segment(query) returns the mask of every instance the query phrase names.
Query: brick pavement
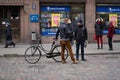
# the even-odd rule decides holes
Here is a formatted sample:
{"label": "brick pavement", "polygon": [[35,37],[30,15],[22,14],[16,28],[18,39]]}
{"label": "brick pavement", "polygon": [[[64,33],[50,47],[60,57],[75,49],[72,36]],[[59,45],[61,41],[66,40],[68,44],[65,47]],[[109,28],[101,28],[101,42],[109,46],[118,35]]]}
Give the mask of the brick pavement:
{"label": "brick pavement", "polygon": [[87,60],[86,62],[81,61],[77,64],[72,64],[72,62],[69,57],[67,60],[67,63],[65,64],[58,63],[51,59],[47,59],[47,58],[43,56],[39,62],[35,64],[31,64],[27,63],[24,59],[24,57],[4,57],[0,58],[0,80],[120,80],[120,75],[119,77],[120,71],[120,54],[114,54],[116,55],[110,54],[106,55],[87,55],[85,56]]}

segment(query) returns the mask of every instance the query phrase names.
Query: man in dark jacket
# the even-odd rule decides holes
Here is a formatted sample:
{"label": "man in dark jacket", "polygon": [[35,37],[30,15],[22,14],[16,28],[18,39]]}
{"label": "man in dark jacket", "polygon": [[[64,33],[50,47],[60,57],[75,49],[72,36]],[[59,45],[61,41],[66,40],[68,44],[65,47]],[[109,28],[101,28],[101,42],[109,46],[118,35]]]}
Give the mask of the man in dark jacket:
{"label": "man in dark jacket", "polygon": [[77,27],[75,31],[75,35],[76,45],[76,60],[79,60],[79,47],[81,44],[81,59],[82,61],[86,61],[86,59],[84,57],[84,42],[87,41],[87,31],[85,27],[83,26],[82,21],[79,21],[77,25]]}
{"label": "man in dark jacket", "polygon": [[70,56],[72,61],[73,61],[74,64],[76,64],[76,63],[72,50],[70,41],[67,34],[66,33],[66,29],[67,29],[69,25],[68,18],[64,18],[63,22],[64,20],[64,23],[60,24],[59,28],[58,26],[58,32],[57,30],[56,37],[54,38],[58,39],[59,32],[60,34],[60,39],[61,49],[61,53],[62,63],[66,63],[65,59],[64,58],[64,54],[66,46],[69,51]]}

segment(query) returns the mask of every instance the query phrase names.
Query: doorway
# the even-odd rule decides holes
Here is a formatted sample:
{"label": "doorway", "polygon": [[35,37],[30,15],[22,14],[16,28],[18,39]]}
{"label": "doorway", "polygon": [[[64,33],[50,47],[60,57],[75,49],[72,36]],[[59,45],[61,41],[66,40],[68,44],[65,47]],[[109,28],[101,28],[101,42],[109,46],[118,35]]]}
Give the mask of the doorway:
{"label": "doorway", "polygon": [[5,41],[5,27],[4,23],[3,25],[4,21],[9,20],[10,24],[11,24],[12,34],[12,38],[14,41],[15,42],[19,42],[20,40],[20,7],[18,6],[0,6],[0,43],[4,43]]}

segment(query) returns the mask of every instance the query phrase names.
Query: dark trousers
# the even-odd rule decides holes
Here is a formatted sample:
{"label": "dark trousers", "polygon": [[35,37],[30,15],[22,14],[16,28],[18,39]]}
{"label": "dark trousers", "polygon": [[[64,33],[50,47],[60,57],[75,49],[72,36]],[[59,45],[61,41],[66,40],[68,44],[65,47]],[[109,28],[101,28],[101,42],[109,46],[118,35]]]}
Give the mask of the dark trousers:
{"label": "dark trousers", "polygon": [[109,49],[113,49],[112,41],[112,37],[108,37],[108,41]]}
{"label": "dark trousers", "polygon": [[82,41],[80,42],[76,42],[76,60],[79,60],[79,48],[81,45],[81,58],[83,61],[84,57],[84,42]]}

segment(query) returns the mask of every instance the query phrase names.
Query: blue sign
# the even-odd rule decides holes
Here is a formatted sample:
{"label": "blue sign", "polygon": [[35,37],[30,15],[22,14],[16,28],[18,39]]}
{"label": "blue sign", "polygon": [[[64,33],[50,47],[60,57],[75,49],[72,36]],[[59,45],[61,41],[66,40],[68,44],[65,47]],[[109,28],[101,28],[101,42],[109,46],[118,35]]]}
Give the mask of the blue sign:
{"label": "blue sign", "polygon": [[97,12],[120,12],[120,6],[97,6],[96,11]]}
{"label": "blue sign", "polygon": [[54,32],[42,32],[42,36],[50,36],[54,35],[54,37],[56,33]]}
{"label": "blue sign", "polygon": [[[115,29],[115,34],[120,34],[120,29]],[[103,30],[103,34],[108,34],[108,30]]]}
{"label": "blue sign", "polygon": [[53,28],[42,28],[41,34],[44,36],[50,36],[54,35],[55,36],[57,29]]}
{"label": "blue sign", "polygon": [[108,34],[108,30],[103,30],[103,34]]}
{"label": "blue sign", "polygon": [[31,14],[30,17],[30,22],[39,22],[39,15],[37,14]]}
{"label": "blue sign", "polygon": [[56,11],[60,11],[69,12],[70,11],[70,7],[68,6],[42,6],[41,9],[41,11],[50,11],[48,12]]}
{"label": "blue sign", "polygon": [[120,30],[118,29],[116,29],[115,32],[115,34],[120,34]]}

